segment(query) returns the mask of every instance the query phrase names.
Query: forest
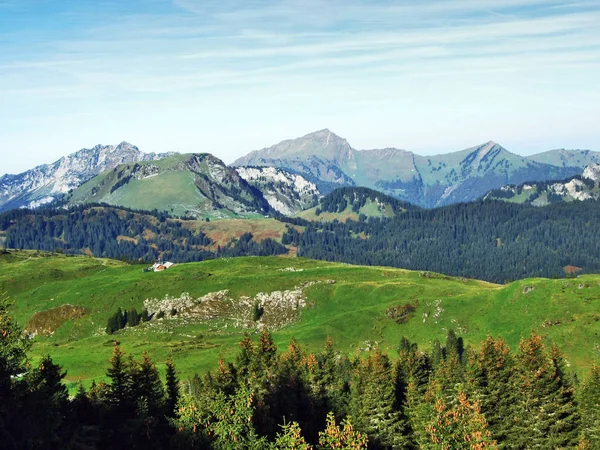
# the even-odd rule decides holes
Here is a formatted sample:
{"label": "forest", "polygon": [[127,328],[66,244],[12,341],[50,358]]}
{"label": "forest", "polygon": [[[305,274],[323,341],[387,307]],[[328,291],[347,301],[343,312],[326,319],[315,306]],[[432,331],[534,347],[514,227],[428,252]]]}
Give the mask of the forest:
{"label": "forest", "polygon": [[[361,216],[359,221],[311,222],[297,218],[279,218],[288,223],[304,227],[302,232],[290,226],[282,238],[282,244],[298,246],[298,256],[353,264],[387,266],[416,270],[425,270],[500,283],[531,277],[565,277],[565,266],[576,266],[580,273],[600,273],[600,257],[594,249],[600,247],[600,204],[595,201],[576,202],[538,207],[495,201],[479,201],[429,210],[412,208],[392,218],[384,219]],[[340,204],[325,198],[322,203],[330,212],[340,211],[349,205],[355,210],[358,203],[350,204],[345,196],[338,196]]]}
{"label": "forest", "polygon": [[483,449],[568,448],[591,449],[600,447],[600,368],[595,365],[581,381],[571,373],[559,349],[535,333],[523,339],[515,352],[499,337],[489,337],[482,342],[467,343],[451,329],[444,342],[434,341],[426,352],[404,338],[399,341],[396,353],[389,355],[375,347],[356,356],[342,354],[328,338],[320,352],[308,353],[293,339],[286,350],[279,352],[268,329],[242,338],[235,361],[220,361],[217,370],[180,381],[173,361],[167,360],[164,383],[155,363],[144,353],[139,360],[125,353],[115,340],[112,356],[107,354],[106,381],[80,387],[71,397],[63,383],[65,374],[49,355],[33,366],[27,356],[30,343],[9,313],[10,301],[4,296],[0,298],[0,437],[3,449],[121,448],[126,449],[364,449]]}
{"label": "forest", "polygon": [[160,258],[180,263],[205,260],[220,257],[251,256],[267,256],[287,253],[287,248],[272,239],[266,239],[257,244],[247,232],[238,239],[232,240],[222,247],[208,249],[214,243],[201,230],[192,231],[184,227],[181,220],[172,220],[164,213],[156,211],[137,211],[105,205],[74,206],[68,210],[52,208],[42,208],[34,210],[13,210],[0,215],[0,231],[5,231],[5,248],[42,250],[70,254],[80,254],[87,251],[96,256],[135,262],[152,262]]}
{"label": "forest", "polygon": [[102,206],[82,206],[69,209],[14,210],[0,215],[0,230],[5,236],[5,247],[63,252],[69,254],[88,252],[96,256],[135,262],[149,262],[161,258],[180,263],[205,260],[223,256],[263,256],[287,254],[289,247],[298,247],[297,256],[362,265],[388,266],[416,270],[424,270],[500,283],[531,277],[564,277],[568,267],[571,273],[600,273],[600,256],[594,249],[600,247],[600,203],[590,200],[537,207],[490,200],[467,203],[427,210],[388,198],[384,195],[364,188],[342,188],[321,199],[319,211],[339,212],[350,208],[357,213],[368,199],[378,199],[389,205],[396,214],[390,218],[367,217],[361,213],[357,221],[312,222],[300,218],[277,216],[278,220],[289,225],[280,243],[270,238],[257,243],[249,232],[217,248],[202,231],[185,228],[180,220],[170,219],[165,213],[133,211]]}

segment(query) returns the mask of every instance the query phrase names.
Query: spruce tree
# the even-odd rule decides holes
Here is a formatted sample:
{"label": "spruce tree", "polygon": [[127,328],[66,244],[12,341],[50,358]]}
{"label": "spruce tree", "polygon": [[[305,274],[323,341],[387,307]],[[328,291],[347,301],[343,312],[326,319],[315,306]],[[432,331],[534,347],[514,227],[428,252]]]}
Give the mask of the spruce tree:
{"label": "spruce tree", "polygon": [[24,398],[22,425],[28,425],[24,432],[28,446],[33,448],[54,447],[60,447],[67,434],[65,428],[69,406],[68,391],[62,381],[66,374],[61,367],[53,362],[50,356],[45,356],[40,362],[38,366],[27,374],[28,395]]}
{"label": "spruce tree", "polygon": [[124,353],[121,351],[119,343],[115,341],[112,358],[110,360],[110,366],[106,373],[107,377],[111,380],[106,393],[108,403],[112,408],[121,412],[126,412],[132,409],[134,401],[134,397],[132,377],[130,362],[125,357]]}
{"label": "spruce tree", "polygon": [[166,363],[166,402],[167,416],[174,417],[179,400],[180,394],[179,380],[176,373],[176,369],[172,359],[170,357]]}
{"label": "spruce tree", "polygon": [[532,333],[531,337],[521,341],[519,357],[520,367],[518,384],[521,399],[517,404],[516,425],[513,430],[516,445],[545,448],[561,448],[577,446],[581,427],[573,390],[565,376],[561,354],[554,348],[549,355],[540,336]]}
{"label": "spruce tree", "polygon": [[355,430],[350,418],[346,418],[341,424],[341,427],[337,425],[333,413],[327,414],[327,421],[325,430],[319,433],[319,450],[334,450],[338,449],[349,450],[358,450],[367,449],[368,439],[366,435]]}
{"label": "spruce tree", "polygon": [[158,416],[163,407],[165,394],[158,370],[145,351],[142,356],[142,360],[133,373],[133,378],[132,380],[135,392],[134,394],[137,400],[144,399],[145,405],[150,416]]}
{"label": "spruce tree", "polygon": [[396,449],[406,448],[408,440],[406,422],[401,410],[401,405],[397,405],[395,375],[388,357],[377,350],[373,354],[368,356],[366,360],[359,362],[352,382],[351,399],[351,411],[358,429],[367,434],[370,442],[383,448]]}
{"label": "spruce tree", "polygon": [[495,340],[489,336],[482,344],[480,352],[472,355],[469,361],[466,375],[467,379],[467,390],[470,396],[476,399],[479,403],[481,412],[486,418],[492,436],[497,440],[499,448],[513,448],[517,444],[510,439],[511,430],[515,420],[515,406],[519,398],[519,393],[516,385],[515,362],[509,347],[502,339]]}
{"label": "spruce tree", "polygon": [[582,430],[583,436],[590,446],[590,448],[600,448],[600,368],[595,362],[588,376],[581,385],[578,396],[582,420]]}
{"label": "spruce tree", "polygon": [[283,432],[278,434],[275,441],[271,446],[271,450],[313,450],[313,447],[307,443],[302,435],[301,428],[297,422],[292,422],[281,426]]}
{"label": "spruce tree", "polygon": [[422,448],[437,449],[462,449],[466,450],[477,449],[496,449],[497,445],[487,427],[486,419],[481,413],[477,402],[470,401],[462,390],[458,390],[456,396],[449,397],[434,379],[431,388],[433,392],[433,413],[429,421],[425,426],[425,430],[429,435],[429,440],[427,444],[422,443]]}
{"label": "spruce tree", "polygon": [[0,293],[0,442],[3,447],[10,450],[21,448],[22,428],[20,413],[20,398],[27,393],[26,383],[20,376],[24,374],[27,369],[27,352],[30,347],[30,342],[23,334],[21,329],[8,312],[11,305],[8,295]]}

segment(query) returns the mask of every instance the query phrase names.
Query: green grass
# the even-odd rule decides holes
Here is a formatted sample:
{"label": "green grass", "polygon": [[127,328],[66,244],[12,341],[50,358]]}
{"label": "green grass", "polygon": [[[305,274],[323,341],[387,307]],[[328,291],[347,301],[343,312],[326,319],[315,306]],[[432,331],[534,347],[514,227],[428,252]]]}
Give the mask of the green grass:
{"label": "green grass", "polygon": [[[587,369],[597,357],[600,347],[600,276],[587,275],[574,279],[528,279],[501,286],[483,282],[380,267],[364,267],[295,258],[255,257],[224,259],[180,265],[161,273],[142,273],[143,267],[89,257],[43,256],[29,251],[0,256],[0,291],[7,291],[15,302],[14,315],[23,326],[36,313],[68,304],[84,307],[88,312],[83,318],[66,322],[50,337],[36,336],[32,350],[34,360],[48,353],[67,370],[71,388],[79,379],[86,382],[103,377],[112,351],[112,340],[118,339],[126,351],[138,356],[145,350],[161,365],[171,354],[183,378],[215,367],[219,356],[231,360],[237,352],[237,344],[245,331],[221,320],[207,323],[186,323],[176,320],[130,328],[111,336],[104,334],[107,319],[118,307],[142,309],[143,299],[177,296],[186,291],[196,298],[211,292],[228,289],[234,297],[288,289],[308,281],[336,280],[336,284],[318,284],[306,290],[308,305],[297,322],[273,333],[280,349],[294,337],[309,349],[321,349],[327,336],[331,336],[339,349],[358,355],[369,340],[393,354],[401,337],[406,336],[427,348],[433,339],[443,340],[449,328],[454,328],[469,345],[476,346],[488,334],[503,337],[513,349],[517,348],[519,340],[534,330],[560,346],[569,364],[579,371]],[[385,309],[407,303],[418,304],[415,314],[407,323],[399,325],[386,316]],[[278,270],[289,267],[303,270],[294,272]],[[443,311],[433,318],[438,305]],[[536,287],[526,294],[527,287]]]}

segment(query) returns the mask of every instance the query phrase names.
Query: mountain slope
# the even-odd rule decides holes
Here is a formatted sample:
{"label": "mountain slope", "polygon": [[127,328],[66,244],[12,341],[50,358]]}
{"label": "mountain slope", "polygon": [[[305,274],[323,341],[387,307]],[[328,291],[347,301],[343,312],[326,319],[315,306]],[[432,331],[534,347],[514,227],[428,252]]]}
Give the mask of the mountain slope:
{"label": "mountain slope", "polygon": [[189,216],[199,218],[213,218],[246,217],[268,213],[270,206],[260,192],[245,181],[235,170],[228,167],[219,159],[209,154],[186,154],[171,156],[160,160],[125,164],[103,173],[89,181],[74,191],[68,198],[68,203],[72,205],[88,203],[103,203],[137,209],[164,211],[176,216]]}
{"label": "mountain slope", "polygon": [[268,202],[272,209],[284,215],[292,215],[302,210],[308,209],[315,205],[320,195],[319,191],[315,184],[306,180],[303,176],[280,169],[272,167],[237,167],[236,170],[240,176],[252,186],[258,189]]}
{"label": "mountain slope", "polygon": [[34,207],[49,203],[63,196],[98,174],[124,163],[157,160],[175,153],[154,154],[156,153],[145,154],[136,147],[126,142],[122,143],[116,146],[106,146],[98,145],[90,149],[84,149],[60,159],[52,164],[42,165],[18,175],[5,175],[0,178],[0,211],[22,207]]}
{"label": "mountain slope", "polygon": [[494,200],[506,201],[514,203],[524,203],[531,204],[535,206],[544,206],[549,204],[576,201],[597,200],[600,198],[600,164],[592,163],[584,169],[583,174],[558,182],[549,182],[525,183],[517,186],[513,185],[503,186],[502,188],[493,190],[486,194],[485,199]]}
{"label": "mountain slope", "polygon": [[233,165],[271,166],[294,170],[317,184],[325,194],[335,187],[356,185],[375,189],[402,200],[426,207],[434,207],[477,199],[490,190],[508,184],[517,184],[527,181],[559,180],[580,173],[582,158],[569,160],[574,165],[544,163],[542,158],[538,161],[513,154],[498,144],[491,142],[457,152],[427,157],[404,150],[393,148],[370,150],[354,150],[346,140],[325,129],[296,139],[284,141],[274,146],[253,152],[237,160]]}
{"label": "mountain slope", "polygon": [[308,180],[315,183],[321,192],[326,193],[337,187],[347,185],[353,185],[354,181],[341,168],[348,159],[352,159],[354,152],[346,140],[335,135],[328,130],[324,129],[293,140],[287,140],[268,148],[251,152],[247,156],[240,158],[233,163],[233,167],[242,166],[270,166],[289,170],[302,175]]}
{"label": "mountain slope", "polygon": [[[14,252],[0,256],[0,285],[15,301],[14,315],[26,327],[40,326],[32,318],[39,312],[51,312],[64,304],[85,309],[81,318],[64,322],[46,335],[40,334],[33,340],[34,360],[49,353],[68,373],[68,381],[74,386],[82,379],[86,384],[104,377],[113,339],[119,340],[126,352],[138,355],[144,350],[157,362],[172,356],[182,379],[218,365],[219,358],[232,359],[240,349],[237,344],[246,332],[252,332],[257,325],[241,319],[248,316],[254,304],[246,299],[265,293],[261,298],[276,298],[268,294],[290,292],[300,285],[306,306],[294,311],[281,309],[291,320],[284,325],[273,329],[275,342],[282,349],[293,337],[311,349],[320,349],[329,335],[338,349],[359,356],[366,346],[376,345],[385,352],[394,353],[403,335],[427,350],[434,339],[443,340],[451,327],[470,344],[476,345],[488,335],[501,336],[515,350],[520,339],[533,331],[560,345],[570,363],[577,369],[588,368],[596,356],[597,334],[600,330],[597,307],[600,290],[600,277],[592,274],[569,280],[529,279],[504,285],[447,277],[428,272],[413,272],[391,268],[355,266],[302,259],[276,258],[231,258],[188,264],[181,264],[161,273],[143,273],[142,266],[85,257],[46,256],[32,252]],[[147,299],[199,299],[226,290],[228,299],[219,303],[211,318],[170,316],[118,332],[114,337],[105,334],[107,319],[119,308],[141,311]],[[416,309],[401,326],[388,316],[388,309],[411,303]],[[273,310],[267,309],[263,321],[273,319]]]}
{"label": "mountain slope", "polygon": [[557,149],[529,156],[530,160],[561,167],[578,167],[583,168],[594,163],[600,163],[600,152],[596,152],[589,150],[575,150]]}
{"label": "mountain slope", "polygon": [[358,220],[372,218],[389,218],[394,217],[404,212],[409,209],[418,209],[412,205],[401,201],[377,191],[361,187],[349,187],[345,188],[339,188],[320,199],[317,206],[298,213],[297,217],[310,221],[329,222],[335,220],[342,222],[349,220]]}

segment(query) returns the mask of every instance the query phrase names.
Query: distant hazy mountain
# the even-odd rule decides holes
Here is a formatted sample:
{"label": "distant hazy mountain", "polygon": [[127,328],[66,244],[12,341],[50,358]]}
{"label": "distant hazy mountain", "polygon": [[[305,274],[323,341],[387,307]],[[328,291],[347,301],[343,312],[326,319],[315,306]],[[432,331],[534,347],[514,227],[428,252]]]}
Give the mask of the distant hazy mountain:
{"label": "distant hazy mountain", "polygon": [[354,181],[341,169],[345,161],[352,157],[354,151],[345,139],[339,137],[327,130],[321,130],[297,139],[284,141],[274,146],[253,152],[235,161],[232,166],[269,166],[287,169],[301,174],[310,181],[314,181],[322,192],[330,191],[340,186],[353,185]]}
{"label": "distant hazy mountain", "polygon": [[205,218],[249,217],[268,213],[271,208],[259,190],[249,184],[233,169],[227,166],[219,159],[209,154],[183,154],[170,156],[159,160],[123,164],[90,180],[77,189],[68,198],[68,204],[103,203],[137,209],[166,211],[172,215]]}
{"label": "distant hazy mountain", "polygon": [[314,183],[308,181],[302,176],[297,174],[293,174],[285,170],[272,167],[237,167],[236,169],[239,175],[251,185],[258,189],[263,195],[268,202],[272,209],[284,215],[292,215],[300,211],[310,208],[316,204],[320,196],[320,192]]}
{"label": "distant hazy mountain", "polygon": [[517,186],[513,185],[504,186],[498,189],[490,191],[485,197],[487,199],[500,200],[515,203],[524,203],[531,204],[535,206],[544,206],[550,204],[573,201],[596,200],[600,199],[600,164],[592,163],[585,168],[582,174],[563,181],[558,181],[526,183]]}
{"label": "distant hazy mountain", "polygon": [[136,147],[126,142],[124,142],[116,146],[106,146],[98,145],[90,149],[84,149],[60,159],[52,164],[42,165],[17,175],[5,175],[0,178],[0,211],[22,207],[35,207],[54,201],[98,174],[124,163],[156,160],[174,153],[156,154],[152,153],[148,154],[142,152]]}
{"label": "distant hazy mountain", "polygon": [[596,152],[589,150],[575,150],[557,149],[529,156],[529,159],[542,163],[565,167],[579,167],[583,168],[594,163],[600,163],[600,152]]}
{"label": "distant hazy mountain", "polygon": [[[325,193],[339,186],[362,186],[372,188],[397,198],[425,207],[432,207],[477,199],[492,189],[509,184],[519,184],[526,181],[561,180],[580,173],[587,163],[583,151],[580,156],[567,159],[574,165],[544,163],[544,159],[558,160],[551,151],[545,159],[544,154],[536,155],[536,160],[514,154],[494,142],[490,142],[458,152],[432,156],[420,156],[408,151],[394,148],[370,150],[354,150],[347,141],[328,130],[324,129],[293,140],[287,140],[268,148],[252,152],[236,161],[232,165],[270,166],[293,170],[305,176],[316,184]],[[577,150],[564,153],[578,155]]]}

